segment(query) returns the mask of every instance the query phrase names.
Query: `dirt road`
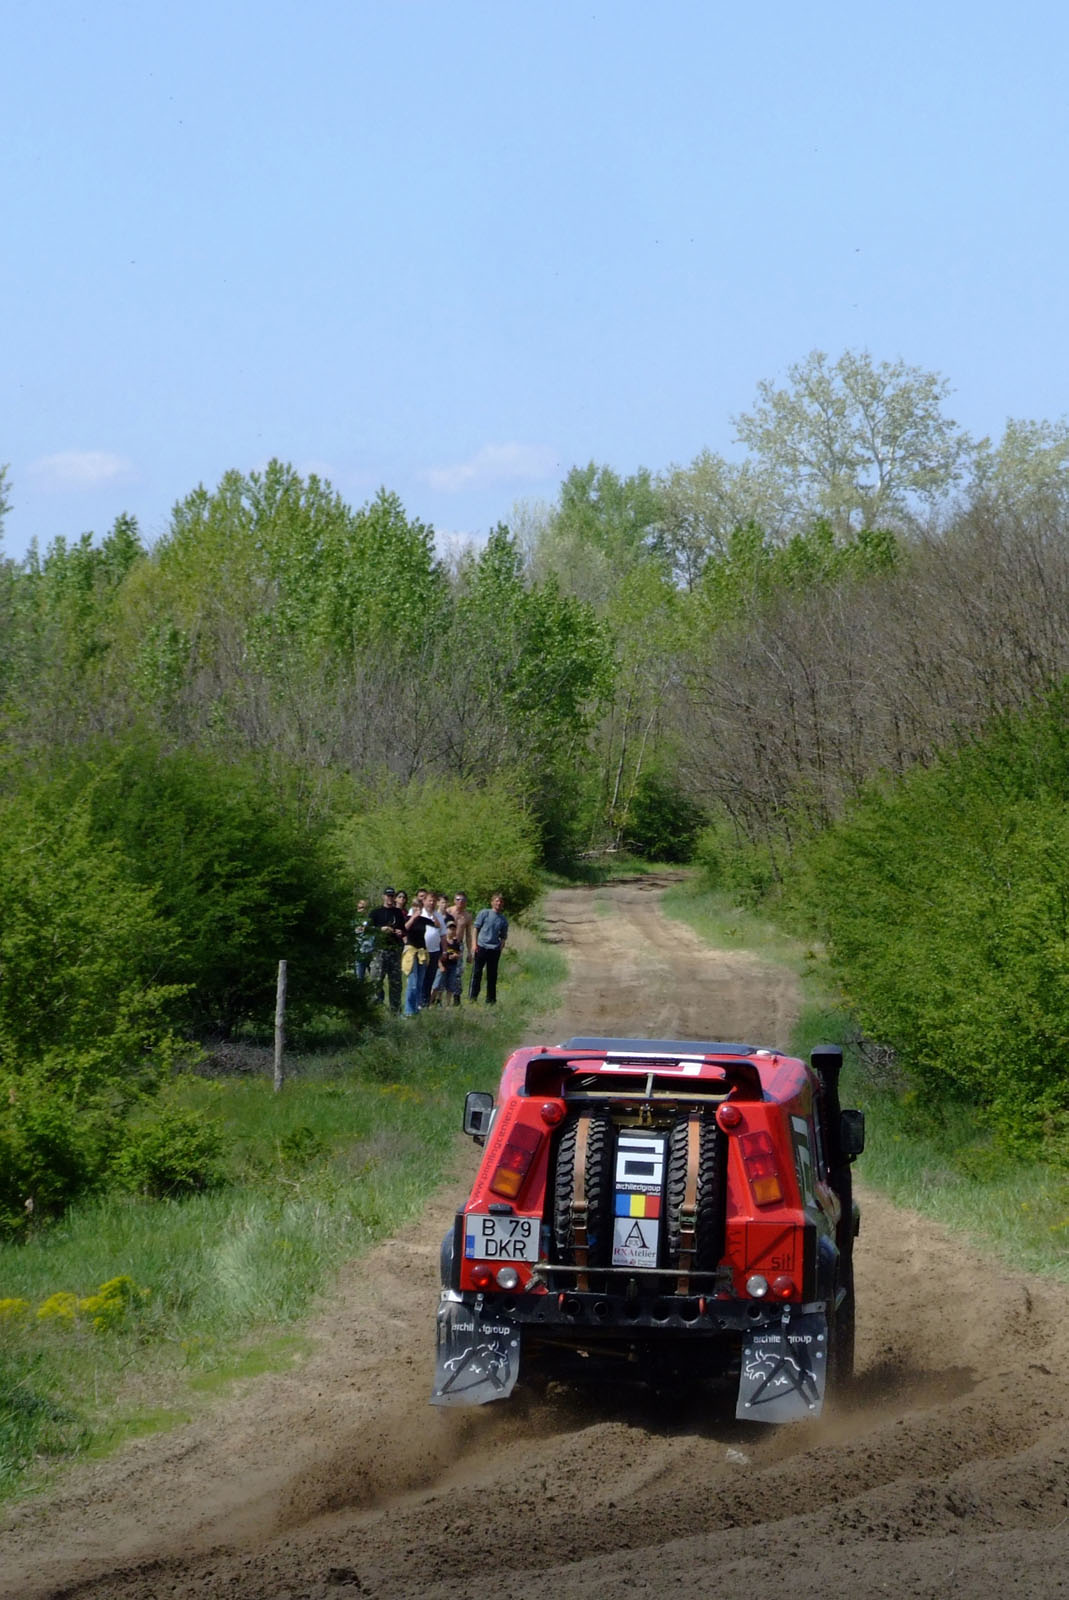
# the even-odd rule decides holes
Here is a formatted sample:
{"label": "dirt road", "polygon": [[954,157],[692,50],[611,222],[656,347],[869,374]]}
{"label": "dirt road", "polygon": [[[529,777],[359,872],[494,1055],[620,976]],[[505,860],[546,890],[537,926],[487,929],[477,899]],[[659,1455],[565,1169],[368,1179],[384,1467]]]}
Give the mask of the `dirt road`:
{"label": "dirt road", "polygon": [[[468,1176],[464,1167],[418,1226],[349,1269],[314,1327],[315,1354],[298,1372],[261,1380],[208,1417],[71,1476],[59,1492],[18,1510],[0,1534],[0,1595],[26,1600],[77,1596],[105,1600],[354,1600],[358,1597],[632,1597],[637,1593],[737,1597],[966,1596],[1050,1597],[1069,1593],[1069,1292],[997,1271],[931,1224],[866,1195],[857,1263],[859,1386],[849,1410],[817,1423],[773,1431],[625,1397],[613,1402],[553,1391],[546,1407],[437,1411],[428,1405],[438,1246]],[[576,1031],[783,1042],[798,1000],[789,977],[740,953],[714,953],[658,913],[655,882],[552,895],[548,925],[572,961],[562,1013],[530,1036],[553,1041]]]}

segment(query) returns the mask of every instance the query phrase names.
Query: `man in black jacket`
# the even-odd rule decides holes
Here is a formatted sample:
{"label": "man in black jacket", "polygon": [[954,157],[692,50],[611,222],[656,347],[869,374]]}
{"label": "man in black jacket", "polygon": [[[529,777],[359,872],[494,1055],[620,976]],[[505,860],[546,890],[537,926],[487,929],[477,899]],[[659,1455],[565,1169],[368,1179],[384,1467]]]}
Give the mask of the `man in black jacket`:
{"label": "man in black jacket", "polygon": [[384,981],[388,986],[390,1010],[397,1014],[401,1007],[401,962],[405,931],[405,915],[396,905],[396,892],[391,886],[383,890],[383,904],[372,912],[369,920],[375,930],[377,946],[373,972],[379,979],[378,1000],[382,1004]]}

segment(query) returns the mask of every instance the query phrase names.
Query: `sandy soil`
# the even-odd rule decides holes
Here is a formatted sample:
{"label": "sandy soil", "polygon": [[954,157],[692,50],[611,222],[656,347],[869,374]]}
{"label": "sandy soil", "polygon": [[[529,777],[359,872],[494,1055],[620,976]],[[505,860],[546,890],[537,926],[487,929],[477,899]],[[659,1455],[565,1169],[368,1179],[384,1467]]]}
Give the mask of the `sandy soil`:
{"label": "sandy soil", "polygon": [[[859,1382],[850,1404],[816,1423],[773,1431],[626,1396],[605,1400],[551,1388],[548,1403],[441,1412],[429,1406],[438,1245],[474,1164],[466,1146],[453,1185],[434,1200],[418,1225],[348,1269],[312,1330],[316,1351],[299,1371],[258,1381],[201,1420],[70,1475],[60,1489],[9,1514],[0,1542],[0,1596],[161,1600],[187,1596],[255,1600],[355,1600],[356,1596],[632,1597],[637,1592],[737,1598],[786,1591],[793,1597],[1069,1595],[1069,1291],[1011,1275],[973,1255],[932,1223],[865,1194],[857,1267]],[[581,1032],[783,1041],[798,1000],[789,977],[741,953],[712,952],[657,911],[657,879],[604,889],[551,895],[549,926],[572,960],[562,1011],[529,1035],[539,1043]]]}

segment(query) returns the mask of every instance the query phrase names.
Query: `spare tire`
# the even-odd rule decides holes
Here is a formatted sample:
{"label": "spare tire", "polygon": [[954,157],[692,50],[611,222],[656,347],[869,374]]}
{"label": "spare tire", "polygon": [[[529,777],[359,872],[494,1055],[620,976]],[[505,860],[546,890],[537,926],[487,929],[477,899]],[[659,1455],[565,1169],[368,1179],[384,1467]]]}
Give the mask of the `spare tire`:
{"label": "spare tire", "polygon": [[584,1187],[587,1210],[587,1263],[589,1267],[606,1266],[611,1256],[614,1140],[611,1120],[606,1112],[593,1112],[571,1118],[565,1125],[557,1143],[553,1189],[553,1234],[556,1259],[564,1265],[576,1265],[573,1225],[573,1210],[575,1198],[575,1165],[580,1121],[588,1123]]}
{"label": "spare tire", "polygon": [[[699,1160],[696,1199],[695,1247],[691,1268],[696,1271],[715,1271],[722,1255],[725,1213],[726,1138],[714,1122],[701,1122],[699,1136]],[[668,1265],[679,1268],[681,1246],[681,1219],[686,1189],[689,1118],[680,1118],[673,1125],[669,1134],[666,1185],[666,1212]]]}

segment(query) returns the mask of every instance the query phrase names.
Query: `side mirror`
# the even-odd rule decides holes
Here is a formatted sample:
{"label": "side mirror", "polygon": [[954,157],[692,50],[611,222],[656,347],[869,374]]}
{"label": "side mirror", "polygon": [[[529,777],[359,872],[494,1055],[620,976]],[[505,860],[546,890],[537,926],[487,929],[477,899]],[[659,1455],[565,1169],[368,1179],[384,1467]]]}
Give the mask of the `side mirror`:
{"label": "side mirror", "polygon": [[865,1116],[862,1110],[843,1108],[840,1113],[840,1151],[845,1158],[852,1159],[861,1154],[865,1146]]}
{"label": "side mirror", "polygon": [[463,1124],[463,1131],[480,1143],[484,1142],[490,1127],[494,1108],[494,1100],[492,1095],[486,1092],[472,1091],[466,1097]]}

